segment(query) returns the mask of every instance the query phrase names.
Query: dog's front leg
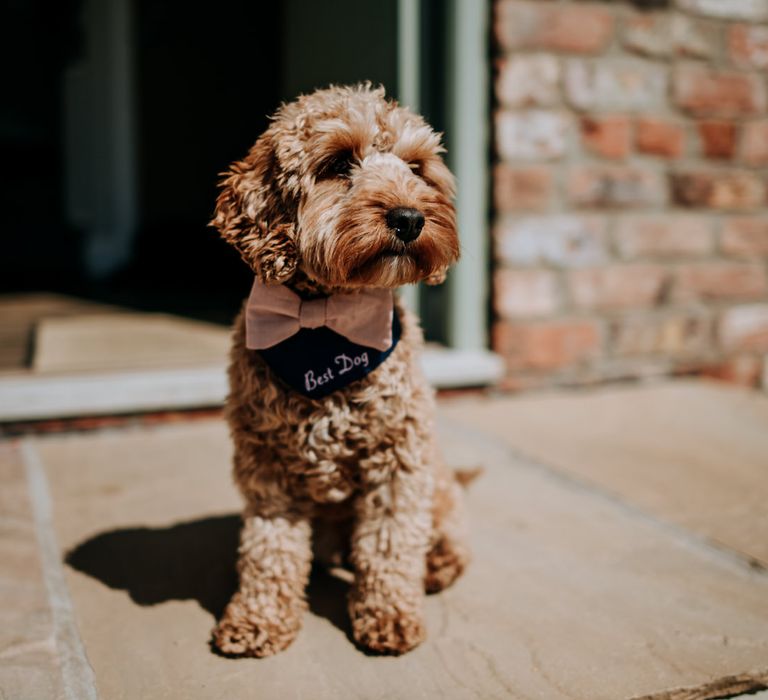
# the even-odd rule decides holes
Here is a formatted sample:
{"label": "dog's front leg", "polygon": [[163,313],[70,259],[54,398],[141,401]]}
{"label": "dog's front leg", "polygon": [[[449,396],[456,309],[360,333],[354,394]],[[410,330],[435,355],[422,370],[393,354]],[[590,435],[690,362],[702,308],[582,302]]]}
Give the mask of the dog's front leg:
{"label": "dog's front leg", "polygon": [[361,646],[380,653],[403,653],[418,645],[425,637],[423,614],[425,563],[431,528],[431,500],[433,485],[432,476],[425,468],[410,472],[401,467],[393,478],[360,496],[356,505],[356,519],[352,542],[352,560],[355,570],[355,581],[350,594],[350,612],[354,637]]}
{"label": "dog's front leg", "polygon": [[240,581],[239,588],[228,605],[214,633],[214,643],[219,650],[226,654],[262,657],[274,654],[288,646],[298,633],[306,606],[305,591],[311,565],[311,527],[308,518],[292,513],[260,513],[252,507],[245,512],[239,551],[238,569]]}

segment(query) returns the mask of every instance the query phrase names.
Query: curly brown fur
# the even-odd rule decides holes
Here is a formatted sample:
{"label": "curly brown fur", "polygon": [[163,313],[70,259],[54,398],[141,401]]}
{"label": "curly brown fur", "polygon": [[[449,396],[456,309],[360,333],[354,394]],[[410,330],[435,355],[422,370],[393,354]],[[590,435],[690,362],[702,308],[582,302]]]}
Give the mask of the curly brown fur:
{"label": "curly brown fur", "polygon": [[[239,557],[240,586],[214,632],[214,643],[225,654],[268,656],[288,646],[300,628],[312,555],[312,523],[322,519],[333,522],[339,533],[350,531],[351,561],[355,572],[349,603],[354,638],[361,646],[382,653],[405,653],[425,637],[422,607],[425,590],[437,591],[452,583],[470,560],[463,527],[461,489],[439,458],[433,430],[434,396],[417,365],[423,338],[416,318],[397,304],[403,335],[390,357],[371,374],[323,398],[314,400],[284,386],[255,351],[246,349],[243,314],[236,322],[229,375],[231,389],[226,410],[235,447],[234,476],[246,502]],[[439,282],[459,254],[453,204],[454,180],[442,161],[439,137],[419,117],[385,99],[383,90],[364,85],[321,90],[282,107],[244,160],[234,163],[225,175],[213,223],[265,283],[283,283],[306,296],[353,291],[362,287],[392,287],[420,280]],[[393,207],[414,207],[424,213],[425,223],[420,237],[405,244],[386,226],[386,213]]]}

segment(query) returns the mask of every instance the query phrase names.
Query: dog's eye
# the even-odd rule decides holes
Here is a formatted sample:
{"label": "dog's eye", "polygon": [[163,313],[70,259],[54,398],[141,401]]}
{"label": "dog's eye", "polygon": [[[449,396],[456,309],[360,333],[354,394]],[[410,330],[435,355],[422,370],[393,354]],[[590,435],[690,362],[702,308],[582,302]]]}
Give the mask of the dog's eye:
{"label": "dog's eye", "polygon": [[408,163],[409,167],[414,174],[418,177],[423,177],[424,171],[424,165],[422,161],[412,161]]}
{"label": "dog's eye", "polygon": [[316,178],[319,180],[330,179],[348,176],[353,164],[353,153],[346,151],[335,155],[322,162],[317,171]]}

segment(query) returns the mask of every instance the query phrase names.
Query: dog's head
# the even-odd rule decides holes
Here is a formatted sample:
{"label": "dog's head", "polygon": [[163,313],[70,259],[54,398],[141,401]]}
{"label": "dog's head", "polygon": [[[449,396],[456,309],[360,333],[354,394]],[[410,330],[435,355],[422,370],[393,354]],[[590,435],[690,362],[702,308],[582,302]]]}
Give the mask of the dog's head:
{"label": "dog's head", "polygon": [[443,281],[447,268],[458,259],[459,250],[453,201],[455,181],[441,158],[440,137],[420,117],[384,98],[384,90],[361,85],[352,87],[333,87],[305,96],[280,108],[266,132],[259,138],[245,159],[234,163],[224,177],[212,224],[239,252],[261,280],[268,283],[288,282],[299,272],[322,287],[353,288],[362,286],[389,287],[424,280],[432,284]]}

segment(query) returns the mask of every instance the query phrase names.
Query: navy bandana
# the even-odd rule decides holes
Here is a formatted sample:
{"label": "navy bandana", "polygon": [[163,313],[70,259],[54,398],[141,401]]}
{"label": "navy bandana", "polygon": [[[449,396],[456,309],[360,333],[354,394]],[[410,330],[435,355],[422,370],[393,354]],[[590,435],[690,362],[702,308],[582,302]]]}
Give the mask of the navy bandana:
{"label": "navy bandana", "polygon": [[393,309],[392,345],[383,351],[357,344],[324,326],[316,328],[303,328],[287,339],[269,348],[257,350],[273,372],[288,386],[310,398],[321,398],[368,375],[383,363],[395,348],[401,336],[401,325],[397,311]]}

